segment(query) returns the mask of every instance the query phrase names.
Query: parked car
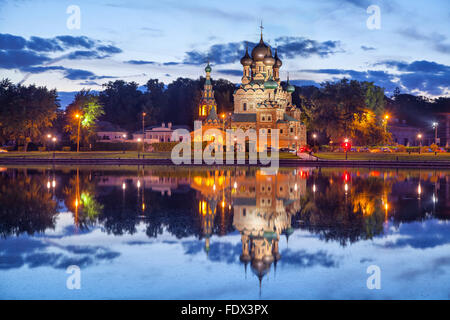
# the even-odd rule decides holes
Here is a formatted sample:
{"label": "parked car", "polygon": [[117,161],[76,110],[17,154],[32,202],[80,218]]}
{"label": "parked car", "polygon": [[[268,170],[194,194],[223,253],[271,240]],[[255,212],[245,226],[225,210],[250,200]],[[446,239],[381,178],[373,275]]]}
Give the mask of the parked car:
{"label": "parked car", "polygon": [[392,153],[393,152],[390,148],[386,147],[384,147],[380,148],[381,151],[387,153]]}
{"label": "parked car", "polygon": [[0,148],[0,153],[7,153],[8,151],[6,149]]}
{"label": "parked car", "polygon": [[280,148],[279,150],[280,152],[284,152],[289,153],[296,154],[296,150],[291,148]]}
{"label": "parked car", "polygon": [[304,146],[302,146],[299,150],[300,153],[310,153],[312,151],[310,147],[306,145]]}
{"label": "parked car", "polygon": [[369,152],[370,151],[369,148],[365,147],[361,147],[359,150],[359,152]]}

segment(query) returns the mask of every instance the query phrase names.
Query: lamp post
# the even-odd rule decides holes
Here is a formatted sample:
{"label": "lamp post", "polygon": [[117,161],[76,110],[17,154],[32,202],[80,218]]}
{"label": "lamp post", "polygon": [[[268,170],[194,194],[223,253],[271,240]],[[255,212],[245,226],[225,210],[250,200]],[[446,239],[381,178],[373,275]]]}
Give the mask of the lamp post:
{"label": "lamp post", "polygon": [[[144,140],[145,138],[145,119],[146,113],[144,112],[142,112],[142,140],[144,141]],[[143,142],[142,147],[142,152],[144,152],[144,143],[145,142]]]}
{"label": "lamp post", "polygon": [[389,118],[389,116],[387,113],[384,117],[384,120],[385,132],[387,132],[387,126]]}
{"label": "lamp post", "polygon": [[314,146],[316,146],[316,142],[317,134],[315,133],[314,132],[312,136],[313,138],[313,142]]}
{"label": "lamp post", "polygon": [[76,119],[78,119],[78,123],[77,136],[77,154],[79,151],[80,136],[80,132],[81,120],[82,116],[78,113],[76,113],[75,116]]}
{"label": "lamp post", "polygon": [[138,160],[140,157],[140,152],[139,143],[140,143],[142,139],[140,138],[137,139],[138,143]]}
{"label": "lamp post", "polygon": [[293,137],[295,138],[295,147],[296,153],[297,155],[297,151],[298,147],[297,144],[298,136]]}
{"label": "lamp post", "polygon": [[433,127],[435,130],[435,137],[434,142],[437,146],[437,130],[438,124],[437,122],[433,122]]}
{"label": "lamp post", "polygon": [[55,158],[55,154],[56,144],[57,138],[55,137],[52,138],[53,144],[53,158]]}
{"label": "lamp post", "polygon": [[419,140],[419,154],[421,154],[422,140],[422,135],[420,132],[417,136],[417,137]]}

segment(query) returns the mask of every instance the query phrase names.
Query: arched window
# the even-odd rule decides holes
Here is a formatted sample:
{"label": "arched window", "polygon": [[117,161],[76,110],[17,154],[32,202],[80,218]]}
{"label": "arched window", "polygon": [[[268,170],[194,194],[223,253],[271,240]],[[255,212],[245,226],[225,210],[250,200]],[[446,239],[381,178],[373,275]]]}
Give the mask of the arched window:
{"label": "arched window", "polygon": [[243,103],[243,111],[247,111],[247,104],[245,103]]}

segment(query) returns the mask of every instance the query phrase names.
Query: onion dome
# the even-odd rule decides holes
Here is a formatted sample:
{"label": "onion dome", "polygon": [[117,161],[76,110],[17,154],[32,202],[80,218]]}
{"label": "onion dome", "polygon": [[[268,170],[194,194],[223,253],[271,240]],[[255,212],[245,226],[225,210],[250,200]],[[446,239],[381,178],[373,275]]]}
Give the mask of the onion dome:
{"label": "onion dome", "polygon": [[266,66],[273,66],[275,63],[276,62],[274,58],[273,58],[270,50],[270,46],[269,45],[267,52],[266,56],[265,56],[263,61]]}
{"label": "onion dome", "polygon": [[264,83],[264,88],[267,89],[276,89],[278,88],[278,84],[277,82],[273,80],[272,76],[270,76],[270,78],[265,82]]}
{"label": "onion dome", "polygon": [[287,84],[286,91],[290,93],[296,92],[295,91],[295,87],[290,84],[289,81],[289,75],[288,73],[287,80]]}
{"label": "onion dome", "polygon": [[277,53],[277,49],[275,49],[275,57],[274,55],[275,61],[274,68],[280,68],[282,66],[282,62],[279,58]]}
{"label": "onion dome", "polygon": [[211,65],[210,67],[209,61],[207,65],[205,68],[205,72],[209,72],[209,74],[212,70]]}
{"label": "onion dome", "polygon": [[261,34],[261,38],[259,43],[257,46],[256,45],[252,51],[252,57],[254,61],[263,61],[266,55],[268,55],[272,56],[272,54],[270,48],[265,44]]}
{"label": "onion dome", "polygon": [[246,49],[245,55],[242,57],[240,61],[243,66],[251,66],[253,62],[253,61],[249,55],[248,52],[248,46]]}
{"label": "onion dome", "polygon": [[263,237],[269,241],[274,240],[276,240],[278,237],[276,233],[277,232],[265,231],[263,235]]}

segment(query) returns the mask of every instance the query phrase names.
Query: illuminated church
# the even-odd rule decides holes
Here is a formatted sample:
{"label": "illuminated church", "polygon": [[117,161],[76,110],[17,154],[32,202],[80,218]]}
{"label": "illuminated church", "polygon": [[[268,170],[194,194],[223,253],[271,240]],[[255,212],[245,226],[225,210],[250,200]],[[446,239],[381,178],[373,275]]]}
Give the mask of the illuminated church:
{"label": "illuminated church", "polygon": [[[272,129],[279,129],[279,148],[287,147],[291,148],[300,147],[306,144],[306,128],[300,118],[301,112],[292,102],[292,94],[296,88],[289,83],[289,78],[284,86],[281,85],[280,72],[282,65],[277,50],[273,51],[264,41],[261,26],[261,37],[259,42],[249,54],[248,47],[240,62],[243,67],[243,74],[240,85],[234,93],[234,111],[228,126],[235,130],[240,129],[244,130],[253,129],[259,133],[260,129],[267,134],[269,145]],[[208,62],[206,69],[206,80],[199,108],[199,119],[210,127],[220,129],[220,120],[217,115],[217,105],[214,98],[214,93],[210,79],[211,68]]]}

